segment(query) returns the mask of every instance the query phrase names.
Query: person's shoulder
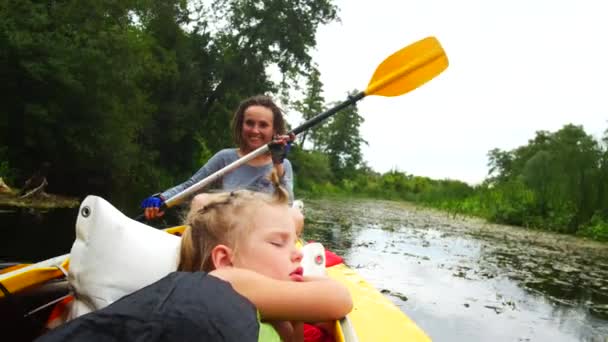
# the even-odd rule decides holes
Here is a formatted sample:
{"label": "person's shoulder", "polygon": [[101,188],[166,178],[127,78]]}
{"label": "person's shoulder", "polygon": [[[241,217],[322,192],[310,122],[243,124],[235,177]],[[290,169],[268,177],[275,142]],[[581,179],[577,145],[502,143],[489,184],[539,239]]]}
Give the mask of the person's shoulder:
{"label": "person's shoulder", "polygon": [[236,148],[224,148],[216,153],[216,156],[236,155],[238,155],[237,150]]}
{"label": "person's shoulder", "polygon": [[204,167],[207,173],[217,171],[226,166],[237,160],[239,156],[235,149],[226,148],[221,150],[213,155],[205,164]]}
{"label": "person's shoulder", "polygon": [[236,148],[226,148],[221,150],[214,155],[214,158],[224,160],[228,160],[233,161],[239,158]]}

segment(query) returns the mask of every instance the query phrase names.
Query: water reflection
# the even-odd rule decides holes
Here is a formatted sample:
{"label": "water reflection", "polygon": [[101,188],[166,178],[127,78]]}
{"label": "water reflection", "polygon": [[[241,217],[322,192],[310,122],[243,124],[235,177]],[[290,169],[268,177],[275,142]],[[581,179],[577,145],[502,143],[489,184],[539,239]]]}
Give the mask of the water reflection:
{"label": "water reflection", "polygon": [[69,209],[37,210],[16,208],[18,209],[4,210],[0,215],[0,231],[2,235],[0,239],[0,262],[36,262],[69,252],[75,238],[75,224],[79,208]]}
{"label": "water reflection", "polygon": [[375,201],[324,201],[308,201],[306,237],[320,241],[343,255],[348,263],[386,295],[424,329],[435,341],[604,341],[608,335],[608,318],[601,312],[606,307],[608,246],[598,245],[592,248],[573,238],[484,224],[480,221],[448,218],[445,214],[420,210],[410,206],[393,202]]}

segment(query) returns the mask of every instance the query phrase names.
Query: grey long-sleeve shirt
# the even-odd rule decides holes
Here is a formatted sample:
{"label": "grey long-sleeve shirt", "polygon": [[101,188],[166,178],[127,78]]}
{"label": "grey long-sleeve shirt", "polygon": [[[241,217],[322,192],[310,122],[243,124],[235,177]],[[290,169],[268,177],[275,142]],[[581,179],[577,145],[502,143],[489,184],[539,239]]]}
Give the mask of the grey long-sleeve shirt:
{"label": "grey long-sleeve shirt", "polygon": [[[240,189],[246,189],[269,193],[273,193],[275,189],[268,177],[274,165],[270,164],[256,167],[245,164],[227,174],[220,180],[222,189],[228,191]],[[176,186],[165,191],[161,194],[165,199],[169,199],[194,184],[226,166],[240,158],[236,148],[223,149],[210,158],[206,164],[202,167],[188,180]],[[288,159],[284,159],[283,164],[284,170],[284,174],[281,180],[282,185],[286,188],[289,194],[289,203],[291,204],[294,198],[293,189],[293,173],[291,164]]]}

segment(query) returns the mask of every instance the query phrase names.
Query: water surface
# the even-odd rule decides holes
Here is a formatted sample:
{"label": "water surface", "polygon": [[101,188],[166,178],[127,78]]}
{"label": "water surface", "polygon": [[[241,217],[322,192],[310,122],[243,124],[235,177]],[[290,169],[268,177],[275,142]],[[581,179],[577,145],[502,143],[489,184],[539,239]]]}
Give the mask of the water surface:
{"label": "water surface", "polygon": [[485,223],[481,220],[458,217],[397,202],[354,200],[343,201],[329,200],[308,200],[306,208],[306,238],[320,241],[345,257],[346,262],[386,295],[436,341],[606,341],[608,337],[608,245],[587,241],[573,237]]}

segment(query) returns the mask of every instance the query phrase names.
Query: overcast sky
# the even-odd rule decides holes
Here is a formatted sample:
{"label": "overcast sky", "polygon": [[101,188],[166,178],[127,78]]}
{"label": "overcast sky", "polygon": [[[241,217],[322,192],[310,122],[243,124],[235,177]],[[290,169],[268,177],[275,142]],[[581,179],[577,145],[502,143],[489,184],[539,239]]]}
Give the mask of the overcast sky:
{"label": "overcast sky", "polygon": [[448,178],[474,183],[482,182],[487,173],[487,153],[491,148],[510,149],[526,144],[538,130],[556,131],[568,123],[583,125],[587,133],[600,137],[608,125],[608,4],[601,0],[388,0],[338,0],[341,22],[321,27],[317,34],[318,45],[313,55],[320,68],[326,102],[344,100],[349,89],[364,89],[378,64],[395,51],[427,36],[436,36],[445,50],[451,65],[441,75],[419,88],[403,96],[390,98],[370,96],[359,102],[359,111],[365,120],[360,132],[369,145],[363,149],[365,159],[372,168],[380,172],[396,169],[411,174],[439,179]]}

